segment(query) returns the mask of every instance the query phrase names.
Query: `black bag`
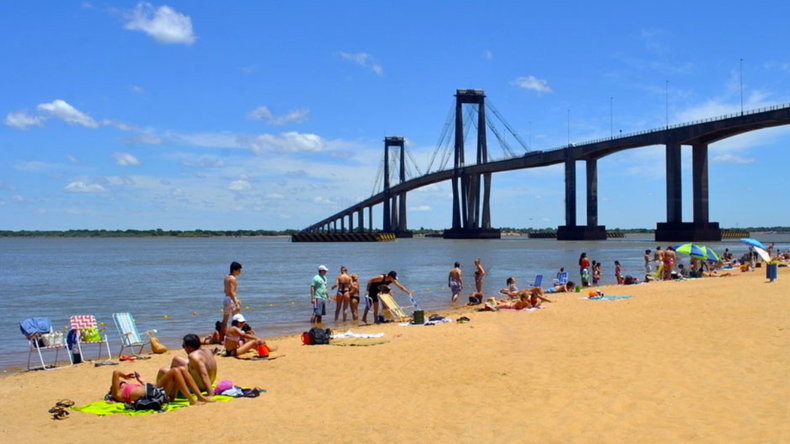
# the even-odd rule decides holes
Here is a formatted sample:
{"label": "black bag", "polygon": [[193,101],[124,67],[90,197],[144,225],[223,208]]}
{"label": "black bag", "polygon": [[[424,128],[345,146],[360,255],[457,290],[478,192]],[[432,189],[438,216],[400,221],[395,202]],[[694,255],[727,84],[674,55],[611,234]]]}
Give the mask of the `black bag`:
{"label": "black bag", "polygon": [[624,279],[624,284],[627,285],[632,285],[636,283],[635,278],[630,275],[626,275]]}
{"label": "black bag", "polygon": [[310,339],[310,345],[324,345],[329,344],[330,339],[331,335],[331,330],[327,329],[311,328],[308,334]]}
{"label": "black bag", "polygon": [[166,394],[164,388],[158,388],[151,384],[146,384],[145,388],[146,392],[145,395],[137,399],[131,406],[133,410],[153,410],[158,411],[162,410],[167,403]]}

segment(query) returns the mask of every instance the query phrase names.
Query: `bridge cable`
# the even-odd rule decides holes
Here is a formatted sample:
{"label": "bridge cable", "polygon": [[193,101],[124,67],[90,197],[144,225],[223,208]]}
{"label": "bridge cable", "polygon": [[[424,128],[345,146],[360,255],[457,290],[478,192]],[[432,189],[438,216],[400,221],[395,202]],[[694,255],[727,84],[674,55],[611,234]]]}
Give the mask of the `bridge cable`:
{"label": "bridge cable", "polygon": [[486,105],[489,109],[503,124],[519,143],[526,153],[527,152],[531,151],[531,147],[530,147],[524,142],[513,128],[509,124],[505,119],[503,115],[497,110],[493,104],[490,99],[486,100]]}
{"label": "bridge cable", "polygon": [[491,119],[486,118],[486,124],[492,131],[499,142],[500,146],[505,153],[505,158],[512,158],[517,157],[517,154],[512,150],[504,137],[500,133],[495,126]]}
{"label": "bridge cable", "polygon": [[437,154],[444,142],[444,140],[448,133],[450,127],[455,118],[455,100],[451,105],[450,110],[445,121],[441,134],[433,153],[430,161],[426,170],[427,175],[430,171]]}

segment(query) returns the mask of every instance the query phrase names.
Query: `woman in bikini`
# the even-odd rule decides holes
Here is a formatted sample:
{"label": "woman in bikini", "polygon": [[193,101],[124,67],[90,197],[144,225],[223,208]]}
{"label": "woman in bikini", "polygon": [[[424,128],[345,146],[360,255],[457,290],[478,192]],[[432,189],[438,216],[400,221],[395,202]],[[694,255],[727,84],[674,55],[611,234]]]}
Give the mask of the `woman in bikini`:
{"label": "woman in bikini", "polygon": [[351,289],[349,293],[350,305],[351,313],[353,321],[357,321],[358,317],[358,307],[360,300],[360,291],[358,279],[358,274],[351,274]]}
{"label": "woman in bikini", "polygon": [[518,290],[516,286],[516,281],[514,277],[508,277],[506,281],[507,287],[500,290],[500,293],[506,295],[510,298],[514,298],[517,296]]}
{"label": "woman in bikini", "polygon": [[[242,314],[235,314],[232,318],[231,326],[226,334],[224,343],[225,349],[225,356],[230,356],[237,357],[254,350],[260,345],[266,344],[265,341],[242,331],[246,321]],[[269,346],[269,350],[276,350],[276,348]]]}
{"label": "woman in bikini", "polygon": [[[213,400],[202,395],[194,380],[185,367],[175,367],[166,372],[155,384],[147,384],[143,378],[136,372],[125,374],[117,370],[113,372],[111,391],[113,400],[117,402],[123,402],[131,404],[142,397],[146,396],[147,390],[147,385],[153,385],[154,389],[164,391],[167,401],[171,403],[179,392],[186,397],[191,406],[198,402],[214,402]],[[197,401],[192,397],[192,393],[196,395]],[[130,383],[129,380],[133,380],[138,383]]]}
{"label": "woman in bikini", "polygon": [[335,298],[336,302],[336,310],[334,318],[335,322],[338,323],[339,314],[342,307],[343,315],[343,322],[347,322],[347,317],[350,300],[350,293],[352,285],[352,279],[347,273],[347,268],[343,266],[341,269],[341,274],[337,276],[335,283],[332,287],[332,289],[337,288],[337,293]]}
{"label": "woman in bikini", "polygon": [[483,276],[487,275],[481,264],[481,258],[476,258],[474,262],[475,264],[475,278],[476,292],[482,293]]}

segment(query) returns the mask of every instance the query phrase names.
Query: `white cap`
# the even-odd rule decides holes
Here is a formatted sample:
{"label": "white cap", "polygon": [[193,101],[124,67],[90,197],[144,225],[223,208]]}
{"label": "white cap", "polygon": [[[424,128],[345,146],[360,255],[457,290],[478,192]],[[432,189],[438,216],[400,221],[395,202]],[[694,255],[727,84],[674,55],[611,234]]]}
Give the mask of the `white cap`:
{"label": "white cap", "polygon": [[246,322],[245,318],[244,317],[241,313],[240,313],[233,315],[232,320],[232,321],[241,322]]}
{"label": "white cap", "polygon": [[319,271],[328,271],[328,268],[324,265],[320,265],[318,268]]}

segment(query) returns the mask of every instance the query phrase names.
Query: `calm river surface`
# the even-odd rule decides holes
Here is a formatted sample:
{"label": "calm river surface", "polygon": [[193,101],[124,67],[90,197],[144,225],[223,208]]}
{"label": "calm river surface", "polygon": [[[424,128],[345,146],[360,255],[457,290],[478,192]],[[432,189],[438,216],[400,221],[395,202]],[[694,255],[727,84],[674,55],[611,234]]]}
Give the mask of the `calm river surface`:
{"label": "calm river surface", "polygon": [[[232,260],[242,263],[238,294],[248,321],[262,336],[300,332],[309,329],[310,310],[309,283],[319,264],[330,267],[328,278],[332,281],[343,264],[364,281],[377,274],[397,270],[401,282],[415,294],[418,304],[426,309],[448,307],[447,274],[456,260],[461,262],[466,283],[473,284],[473,259],[480,256],[487,271],[484,290],[491,294],[504,287],[507,276],[515,276],[520,287],[540,274],[544,275],[544,287],[548,286],[560,267],[565,267],[573,281],[579,281],[577,264],[580,252],[586,251],[591,259],[603,262],[603,283],[614,283],[614,260],[619,260],[628,274],[643,277],[642,256],[646,248],[654,249],[656,245],[651,236],[631,237],[599,242],[563,242],[513,237],[487,241],[451,241],[423,238],[399,240],[393,243],[292,243],[286,238],[227,238],[181,239],[174,238],[112,239],[0,239],[0,338],[0,367],[25,365],[27,357],[26,342],[19,329],[19,322],[26,317],[50,317],[55,328],[63,329],[71,315],[92,314],[107,326],[110,344],[116,357],[120,347],[119,337],[111,317],[112,313],[128,311],[134,315],[140,330],[157,329],[159,338],[170,348],[179,347],[182,334],[193,332],[203,335],[212,331],[215,321],[220,319],[223,295],[222,281]],[[765,242],[776,241],[776,247],[785,250],[790,243],[789,235],[766,234],[757,238]],[[718,253],[728,247],[738,255],[748,249],[736,240],[711,245]],[[401,292],[395,297],[403,306],[409,301]]]}

